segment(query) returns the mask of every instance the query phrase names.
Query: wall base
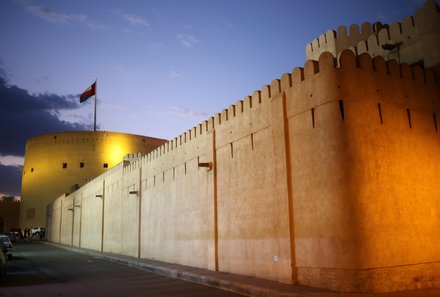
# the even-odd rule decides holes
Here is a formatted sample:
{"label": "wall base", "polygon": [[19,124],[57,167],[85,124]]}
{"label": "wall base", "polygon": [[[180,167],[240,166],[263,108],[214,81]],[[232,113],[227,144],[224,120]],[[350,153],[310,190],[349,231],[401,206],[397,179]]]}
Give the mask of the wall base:
{"label": "wall base", "polygon": [[391,267],[364,269],[360,270],[350,269],[314,268],[298,268],[298,281],[300,285],[324,288],[344,292],[372,293],[392,292],[419,289],[440,288],[440,262],[428,263]]}

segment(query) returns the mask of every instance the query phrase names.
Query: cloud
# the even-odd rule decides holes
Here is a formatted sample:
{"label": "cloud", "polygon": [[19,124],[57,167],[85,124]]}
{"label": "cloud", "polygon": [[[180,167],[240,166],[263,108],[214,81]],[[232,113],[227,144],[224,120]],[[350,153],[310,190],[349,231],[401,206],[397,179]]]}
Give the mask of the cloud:
{"label": "cloud", "polygon": [[174,106],[170,107],[169,112],[169,114],[176,115],[184,117],[188,117],[194,119],[203,119],[207,117],[208,116],[207,113],[203,112],[194,111],[182,106],[178,105],[179,106]]}
{"label": "cloud", "polygon": [[120,14],[121,18],[122,18],[130,23],[131,25],[136,26],[140,25],[143,26],[149,26],[149,23],[143,18],[142,17],[128,14]]}
{"label": "cloud", "polygon": [[182,74],[181,72],[174,69],[172,69],[171,71],[170,69],[169,76],[171,78],[176,78],[181,76]]}
{"label": "cloud", "polygon": [[24,157],[7,155],[6,156],[0,155],[0,165],[11,166],[22,166],[24,163]]}
{"label": "cloud", "polygon": [[199,43],[199,40],[195,37],[191,35],[185,34],[178,34],[177,37],[180,42],[184,47],[188,48],[192,48],[194,45]]}
{"label": "cloud", "polygon": [[30,1],[24,0],[16,1],[24,6],[25,11],[36,17],[44,20],[50,23],[61,25],[73,23],[79,23],[85,25],[91,29],[95,30],[100,29],[108,29],[108,26],[101,23],[95,22],[89,19],[86,15],[80,14],[68,14],[34,4]]}
{"label": "cloud", "polygon": [[0,156],[24,156],[25,142],[31,137],[37,135],[51,132],[77,130],[88,130],[92,128],[84,124],[67,122],[60,119],[60,112],[63,110],[74,110],[80,107],[78,100],[79,95],[73,95],[63,96],[49,93],[39,94],[31,94],[26,90],[13,85],[9,85],[5,77],[1,75],[2,71],[0,71],[0,99],[2,108],[0,110],[0,127],[8,127],[0,129]]}
{"label": "cloud", "polygon": [[154,41],[156,42],[153,42],[147,45],[147,49],[151,50],[155,50],[159,49],[163,47],[163,43],[159,41]]}

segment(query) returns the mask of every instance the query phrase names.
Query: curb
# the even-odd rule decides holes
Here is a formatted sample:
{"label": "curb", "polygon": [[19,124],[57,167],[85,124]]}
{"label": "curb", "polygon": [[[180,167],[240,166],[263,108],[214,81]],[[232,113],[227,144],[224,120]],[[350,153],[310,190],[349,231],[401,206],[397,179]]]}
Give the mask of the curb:
{"label": "curb", "polygon": [[121,255],[113,254],[86,249],[73,247],[49,242],[42,242],[46,244],[106,261],[122,265],[164,276],[191,282],[216,288],[247,296],[264,297],[366,297],[405,297],[440,296],[440,289],[435,289],[408,291],[389,293],[349,293],[337,292],[324,289],[283,284],[267,280],[214,271],[177,264],[173,264],[154,260],[142,259]]}

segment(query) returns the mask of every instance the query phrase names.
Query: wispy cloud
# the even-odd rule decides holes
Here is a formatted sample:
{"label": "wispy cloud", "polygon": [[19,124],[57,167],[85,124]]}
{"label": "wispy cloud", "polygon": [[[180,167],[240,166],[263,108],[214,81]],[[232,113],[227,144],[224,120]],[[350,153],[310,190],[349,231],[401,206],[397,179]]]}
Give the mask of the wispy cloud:
{"label": "wispy cloud", "polygon": [[153,42],[147,45],[147,49],[151,50],[155,50],[159,49],[163,47],[163,43],[159,41],[154,41],[156,42]]}
{"label": "wispy cloud", "polygon": [[171,71],[170,69],[169,76],[171,78],[176,78],[181,76],[182,74],[181,72],[174,69],[172,69]]}
{"label": "wispy cloud", "polygon": [[185,107],[179,105],[177,106],[171,106],[168,112],[169,114],[176,115],[184,117],[186,117],[194,119],[202,119],[207,117],[209,115],[207,114],[208,113],[191,110]]}
{"label": "wispy cloud", "polygon": [[186,34],[179,34],[178,33],[177,38],[183,46],[187,48],[191,48],[195,45],[199,43],[199,41],[197,38],[192,35]]}
{"label": "wispy cloud", "polygon": [[7,166],[22,166],[24,163],[24,157],[20,156],[5,155],[1,155],[0,153],[0,164]]}
{"label": "wispy cloud", "polygon": [[136,26],[149,26],[149,23],[142,17],[134,15],[126,14],[120,14],[120,17],[125,20],[129,22],[131,25]]}
{"label": "wispy cloud", "polygon": [[60,25],[68,24],[77,23],[84,25],[94,30],[103,29],[108,29],[109,27],[101,23],[93,21],[90,18],[83,14],[69,14],[54,10],[54,9],[43,7],[39,5],[34,4],[30,1],[22,0],[18,2],[24,6],[25,11],[36,17],[41,19],[47,22]]}

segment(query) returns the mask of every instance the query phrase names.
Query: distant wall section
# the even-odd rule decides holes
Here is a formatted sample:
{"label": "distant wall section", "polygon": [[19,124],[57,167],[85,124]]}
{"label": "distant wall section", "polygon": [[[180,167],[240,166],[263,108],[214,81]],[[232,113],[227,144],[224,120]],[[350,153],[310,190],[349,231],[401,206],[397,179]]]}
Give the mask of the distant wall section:
{"label": "distant wall section", "polygon": [[69,132],[51,133],[34,137],[28,140],[26,144],[22,183],[20,223],[21,228],[27,227],[45,226],[46,220],[45,214],[46,206],[63,193],[71,193],[92,179],[120,162],[126,154],[138,152],[148,153],[166,141],[165,140],[137,135],[113,132],[95,131],[79,131],[75,132]]}

